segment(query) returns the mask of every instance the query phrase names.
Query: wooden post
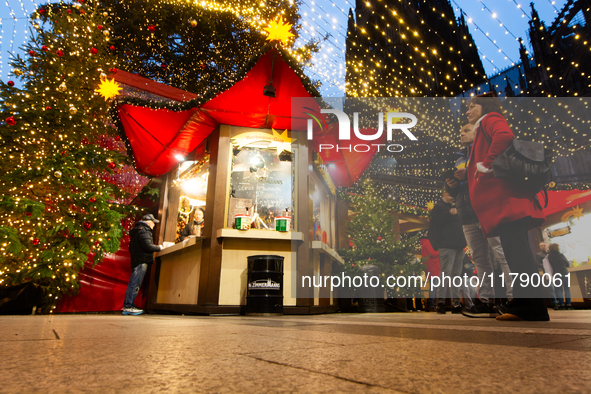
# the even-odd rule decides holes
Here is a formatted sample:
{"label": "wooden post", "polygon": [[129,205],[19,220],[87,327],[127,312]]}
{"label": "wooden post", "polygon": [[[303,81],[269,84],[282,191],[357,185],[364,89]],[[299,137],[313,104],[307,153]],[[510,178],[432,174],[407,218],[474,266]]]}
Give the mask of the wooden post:
{"label": "wooden post", "polygon": [[224,228],[224,221],[230,171],[231,156],[230,126],[221,125],[212,132],[210,139],[210,160],[206,201],[206,209],[204,221],[201,266],[199,286],[198,304],[204,306],[219,306],[219,296],[222,254],[222,243],[216,238],[217,230]]}

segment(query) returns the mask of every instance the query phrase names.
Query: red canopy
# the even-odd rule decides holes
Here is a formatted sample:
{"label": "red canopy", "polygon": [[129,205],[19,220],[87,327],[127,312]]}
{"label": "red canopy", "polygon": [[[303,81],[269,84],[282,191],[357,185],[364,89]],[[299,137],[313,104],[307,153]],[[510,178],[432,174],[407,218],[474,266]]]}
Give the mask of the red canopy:
{"label": "red canopy", "polygon": [[571,190],[569,191],[548,191],[548,206],[544,210],[544,214],[548,216],[569,208],[574,207],[587,201],[591,200],[591,190]]}
{"label": "red canopy", "polygon": [[[298,97],[311,98],[318,93],[312,88],[305,88],[302,78],[285,60],[290,56],[273,47],[262,55],[242,79],[207,101],[196,99],[181,103],[152,103],[135,99],[125,99],[117,103],[117,115],[124,132],[131,146],[137,170],[145,175],[158,176],[166,174],[178,163],[176,155],[186,156],[191,152],[220,124],[243,127],[275,129],[279,131],[288,130],[306,130],[309,108],[292,109],[292,98]],[[349,186],[359,178],[371,160],[375,152],[375,148],[368,152],[333,151],[329,156],[321,151],[321,156],[329,166],[329,170],[336,186]],[[317,147],[321,140],[328,138],[336,143],[336,127],[330,127],[330,134],[321,138],[314,138],[313,145]],[[272,82],[276,97],[270,97],[263,94],[264,88]],[[316,103],[314,112],[319,113],[319,107]],[[352,139],[351,144],[357,143]]]}

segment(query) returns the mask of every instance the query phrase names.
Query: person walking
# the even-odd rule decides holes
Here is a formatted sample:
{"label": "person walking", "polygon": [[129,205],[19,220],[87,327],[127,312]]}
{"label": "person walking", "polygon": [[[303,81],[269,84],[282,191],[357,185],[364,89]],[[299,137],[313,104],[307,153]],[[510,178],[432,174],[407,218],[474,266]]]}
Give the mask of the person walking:
{"label": "person walking", "polygon": [[139,315],[145,312],[137,307],[133,304],[142,284],[148,265],[153,264],[153,253],[162,250],[162,245],[154,245],[152,230],[159,221],[151,214],[147,214],[142,217],[141,221],[138,221],[135,226],[130,232],[130,239],[129,250],[131,258],[131,267],[132,273],[126,290],[124,302],[123,315]]}
{"label": "person walking", "polygon": [[[427,257],[427,260],[423,263],[425,267],[425,273],[429,278],[433,278],[435,276],[439,276],[441,271],[440,268],[439,253],[435,250],[433,248],[428,238],[423,236],[418,239],[421,245],[421,255],[423,258]],[[435,300],[436,294],[435,289],[431,290],[430,284],[431,279],[429,279],[429,297],[427,302],[426,311],[429,312],[435,311]]]}
{"label": "person walking", "polygon": [[470,148],[474,140],[474,132],[472,124],[466,124],[461,129],[460,136],[461,144],[465,146],[455,164],[454,178],[446,178],[446,189],[455,199],[459,219],[477,271],[479,287],[476,289],[480,298],[473,300],[474,306],[463,308],[462,314],[468,317],[476,317],[495,318],[498,314],[495,308],[494,269],[488,247],[492,249],[505,277],[505,285],[507,289],[507,295],[510,299],[512,295],[510,283],[510,270],[506,261],[499,237],[485,238],[477,216],[472,208],[466,175],[466,166],[469,161]]}
{"label": "person walking", "polygon": [[[536,255],[536,261],[538,269],[543,271],[543,273],[547,274],[552,278],[553,271],[549,261],[547,258],[548,254],[548,245],[544,242],[540,242],[539,245],[540,251]],[[556,293],[555,288],[551,280],[547,288],[549,294],[548,294],[554,310],[560,309],[556,297]]]}
{"label": "person walking", "polygon": [[560,252],[559,245],[555,243],[549,244],[548,260],[552,268],[553,275],[552,276],[553,280],[551,281],[558,283],[558,278],[562,282],[561,286],[555,286],[555,304],[561,309],[563,308],[568,310],[573,309],[571,303],[571,296],[569,282],[565,276],[569,274],[567,269],[570,265],[566,257]]}
{"label": "person walking", "polygon": [[[476,96],[471,99],[467,112],[468,122],[474,125],[475,137],[467,172],[471,202],[486,237],[499,236],[506,259],[512,274],[532,276],[539,273],[529,243],[528,231],[539,226],[545,222],[545,216],[540,208],[534,204],[534,194],[521,185],[493,176],[492,163],[509,145],[515,136],[501,113],[502,109],[499,99],[489,94],[488,96]],[[495,318],[499,320],[515,320],[548,321],[549,317],[542,288],[533,286],[530,281],[516,281],[513,290],[513,299],[506,305],[499,306],[498,310],[501,315]]]}
{"label": "person walking", "polygon": [[459,287],[453,286],[453,278],[461,276],[464,254],[464,250],[466,243],[460,222],[457,216],[457,210],[453,205],[454,200],[448,192],[442,191],[442,198],[434,207],[430,214],[429,235],[429,239],[434,249],[438,250],[441,272],[441,282],[436,292],[437,298],[437,307],[436,312],[440,314],[446,314],[444,303],[449,289],[452,307],[452,313],[461,313],[462,308],[459,297]]}

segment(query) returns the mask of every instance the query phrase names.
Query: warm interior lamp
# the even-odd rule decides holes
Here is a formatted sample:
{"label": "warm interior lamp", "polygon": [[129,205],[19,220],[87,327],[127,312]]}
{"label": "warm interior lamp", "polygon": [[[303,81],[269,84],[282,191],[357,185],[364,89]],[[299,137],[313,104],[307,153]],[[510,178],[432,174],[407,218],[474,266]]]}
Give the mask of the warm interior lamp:
{"label": "warm interior lamp", "polygon": [[179,161],[183,161],[185,160],[184,156],[180,154],[177,154],[173,157]]}

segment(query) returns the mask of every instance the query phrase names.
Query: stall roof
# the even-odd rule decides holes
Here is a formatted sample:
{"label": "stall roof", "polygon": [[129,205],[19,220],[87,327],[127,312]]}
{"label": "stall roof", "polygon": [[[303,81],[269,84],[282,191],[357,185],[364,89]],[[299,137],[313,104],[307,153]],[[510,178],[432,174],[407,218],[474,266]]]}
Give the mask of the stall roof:
{"label": "stall roof", "polygon": [[[236,79],[224,84],[214,91],[207,92],[200,97],[180,103],[155,102],[133,98],[125,98],[115,101],[113,118],[122,131],[135,162],[136,168],[140,173],[151,176],[160,176],[169,172],[179,161],[174,157],[180,154],[184,158],[197,147],[220,124],[261,129],[292,130],[306,131],[309,108],[292,109],[292,97],[318,97],[318,93],[288,53],[273,46],[267,46],[245,66]],[[342,151],[320,154],[327,164],[332,164],[328,170],[337,186],[349,186],[359,178],[371,160],[375,152],[373,147],[369,152]],[[329,126],[328,135],[314,140],[316,146],[327,138],[334,141],[336,133],[334,123],[325,118]],[[272,82],[277,97],[270,97],[263,94],[264,88]]]}

